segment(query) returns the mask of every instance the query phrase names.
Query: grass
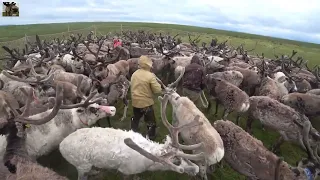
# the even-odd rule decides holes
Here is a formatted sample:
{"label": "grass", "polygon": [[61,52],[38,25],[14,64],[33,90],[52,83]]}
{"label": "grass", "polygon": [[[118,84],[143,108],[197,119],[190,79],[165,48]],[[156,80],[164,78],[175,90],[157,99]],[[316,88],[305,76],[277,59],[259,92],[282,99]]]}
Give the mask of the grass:
{"label": "grass", "polygon": [[[43,39],[51,39],[55,37],[61,37],[68,34],[68,29],[74,33],[87,33],[92,30],[96,30],[98,34],[105,34],[109,32],[119,31],[121,24],[124,30],[129,29],[133,30],[144,29],[156,32],[167,32],[175,34],[179,33],[183,41],[188,41],[188,31],[194,35],[201,34],[201,41],[210,42],[211,38],[216,37],[220,42],[229,39],[230,45],[238,45],[244,42],[247,49],[251,49],[257,44],[254,54],[259,54],[263,53],[267,57],[273,57],[275,51],[276,54],[291,54],[293,49],[298,51],[298,56],[302,56],[306,60],[308,60],[310,67],[320,63],[318,59],[320,52],[320,44],[315,44],[288,40],[248,34],[189,26],[166,24],[144,23],[132,23],[118,22],[106,23],[99,22],[95,23],[79,23],[57,24],[42,24],[11,26],[4,26],[0,27],[0,45],[6,45],[10,47],[18,47],[22,48],[24,44],[24,38],[27,34],[28,39],[33,39],[37,33]],[[61,159],[58,150],[50,155],[39,159],[41,163],[56,170],[60,173],[68,176],[72,179],[76,179],[76,171],[71,165],[67,165],[62,157]],[[307,156],[296,146],[288,143],[284,143],[281,148],[281,152],[280,156],[284,157],[284,160],[293,165],[303,156]],[[141,179],[146,180],[156,180],[165,179],[169,180],[178,179],[191,179],[190,177],[171,172],[148,172],[140,174]],[[262,141],[266,147],[270,147],[274,143],[279,134],[268,131],[262,131],[259,124],[255,121],[253,132],[254,136]],[[226,165],[223,169],[218,169],[211,175],[209,175],[209,179],[215,179],[232,180],[237,179],[241,180],[245,178],[234,171]],[[120,116],[122,115],[123,109],[121,105],[117,106],[117,116],[111,118],[113,126],[117,128],[130,129],[130,118],[132,114],[131,106],[128,112],[128,118],[123,122],[119,122]],[[168,132],[160,122],[160,116],[159,112],[160,108],[156,99],[155,109],[159,127],[157,141],[161,141]],[[121,179],[120,173],[112,172],[104,179]],[[207,118],[213,122],[218,118],[213,117],[212,113],[206,113]],[[316,121],[312,121],[315,128],[320,129],[320,124]],[[171,119],[171,110],[168,106],[168,118]],[[245,117],[241,120],[241,126],[244,127]],[[106,125],[106,120],[101,120],[101,124]],[[146,130],[143,122],[140,128]],[[232,113],[229,119],[234,120],[234,116]]]}
{"label": "grass", "polygon": [[5,17],[19,17],[19,13],[18,11],[17,16],[9,16],[5,14],[7,13],[3,12],[2,11],[2,16]]}

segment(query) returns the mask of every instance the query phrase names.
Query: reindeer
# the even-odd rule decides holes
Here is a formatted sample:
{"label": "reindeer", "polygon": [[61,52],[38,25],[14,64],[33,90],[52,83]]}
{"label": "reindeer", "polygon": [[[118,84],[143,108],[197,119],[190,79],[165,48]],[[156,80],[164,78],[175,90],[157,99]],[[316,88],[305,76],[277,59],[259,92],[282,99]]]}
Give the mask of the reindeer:
{"label": "reindeer", "polygon": [[[91,100],[96,94],[97,92],[92,89],[90,94],[83,102],[75,104],[67,105],[60,103],[53,107],[55,113],[52,121],[43,123],[39,126],[35,126],[31,123],[30,127],[26,130],[27,135],[26,140],[26,146],[28,153],[31,157],[36,158],[49,153],[58,147],[59,143],[69,134],[73,132],[78,129],[82,128],[89,127],[96,123],[98,120],[107,116],[114,116],[116,112],[116,108],[112,106],[104,106],[97,104],[102,98],[98,98]],[[30,116],[29,118],[41,118],[47,116],[51,111],[50,109],[44,112]],[[59,84],[56,89],[56,94],[63,94],[63,87]],[[42,137],[40,140],[36,138],[41,136]],[[61,102],[63,99],[61,97]]]}
{"label": "reindeer", "polygon": [[305,180],[316,179],[320,170],[319,161],[314,162],[310,159],[306,160],[302,160],[298,163],[298,167],[293,167],[274,154],[264,147],[263,143],[246,132],[240,127],[236,125],[231,121],[217,120],[213,125],[220,135],[223,141],[225,149],[225,153],[224,160],[235,170],[241,174],[246,176],[249,180],[272,180],[270,179],[279,180]]}
{"label": "reindeer", "polygon": [[[206,76],[209,86],[208,84],[209,94],[216,98],[216,108],[215,115],[217,115],[218,111],[218,105],[221,104],[224,106],[223,119],[225,120],[230,113],[234,111],[238,113],[243,113],[247,111],[248,110],[250,106],[249,97],[246,92],[242,91],[241,89],[234,85],[218,77],[218,78]],[[240,116],[239,114],[238,114],[236,122],[238,123]],[[207,108],[210,109],[210,106]]]}
{"label": "reindeer", "polygon": [[[46,78],[46,77],[41,78],[44,80],[38,80],[34,81],[26,79],[21,79],[17,77],[11,75],[6,72],[3,72],[3,74],[12,79],[16,81],[10,81],[6,83],[3,89],[13,93],[17,98],[20,104],[25,98],[24,93],[23,95],[18,87],[24,86],[29,87],[28,83],[33,83],[37,84],[41,83],[42,85],[42,89],[48,88],[46,87],[48,86],[52,86],[55,88],[58,84],[63,86],[64,90],[64,101],[68,103],[69,102],[77,103],[80,99],[84,97],[80,89],[83,78],[83,76],[78,76],[76,86],[73,84],[69,82],[56,80],[53,80],[54,75],[52,74]],[[27,60],[31,65],[31,74],[35,76],[36,79],[40,78],[39,74],[36,73],[32,64],[31,60]],[[38,90],[33,96],[36,101],[36,99],[40,92]]]}
{"label": "reindeer", "polygon": [[[173,110],[173,124],[175,127],[184,125],[193,122],[196,115],[200,116],[200,120],[198,120],[204,124],[202,126],[196,127],[190,130],[181,130],[181,136],[185,143],[190,145],[192,144],[203,143],[203,145],[197,149],[193,150],[194,153],[204,152],[204,158],[200,159],[200,157],[196,162],[200,169],[199,175],[204,179],[207,179],[206,172],[208,166],[212,165],[221,161],[224,155],[224,148],[222,140],[220,136],[216,130],[212,126],[209,121],[205,116],[196,106],[190,99],[186,97],[182,97],[176,93],[174,87],[180,80],[185,72],[182,72],[177,80],[170,85],[166,86],[158,79],[159,83],[164,87],[165,94],[163,98],[159,96],[159,100],[161,103],[161,114],[162,118],[166,119],[166,108],[168,100],[172,104]],[[165,123],[165,125],[168,129],[173,126],[168,123]],[[210,139],[210,141],[206,140]]]}
{"label": "reindeer", "polygon": [[[11,109],[13,116],[7,119],[1,119],[0,122],[1,126],[0,133],[1,135],[7,134],[7,144],[4,148],[6,149],[3,158],[5,167],[1,164],[0,169],[1,178],[7,180],[13,180],[17,179],[26,180],[40,180],[44,179],[61,180],[67,180],[67,178],[61,176],[49,169],[43,167],[38,164],[27,154],[26,144],[25,123],[38,125],[49,122],[54,117],[57,112],[57,108],[61,105],[62,96],[61,92],[56,95],[56,98],[52,100],[55,101],[55,106],[50,113],[40,119],[38,118],[27,118],[30,108],[30,104],[32,99],[30,95],[26,103],[27,108],[20,114],[7,102],[7,107]],[[34,92],[30,91],[29,95]]]}
{"label": "reindeer", "polygon": [[[140,134],[131,130],[127,131],[119,129],[105,128],[87,128],[78,130],[67,137],[61,142],[59,148],[62,155],[66,160],[77,168],[78,172],[78,180],[86,179],[90,172],[92,172],[93,167],[97,167],[101,169],[114,169],[119,171],[125,175],[137,174],[146,171],[169,170],[181,173],[186,173],[195,176],[199,171],[199,167],[189,160],[197,160],[203,156],[203,152],[195,155],[185,154],[181,149],[190,150],[198,148],[202,144],[188,145],[181,145],[178,141],[178,133],[184,130],[188,130],[192,127],[203,125],[199,120],[200,116],[197,115],[193,121],[180,127],[170,127],[169,131],[171,136],[167,136],[165,143],[161,144],[148,140]],[[170,123],[164,118],[161,120],[165,123]],[[86,147],[97,147],[95,148],[89,148]]]}
{"label": "reindeer", "polygon": [[290,94],[283,96],[281,100],[282,103],[287,105],[304,114],[309,117],[312,117],[320,115],[319,104],[320,106],[320,96],[316,95],[317,94],[306,93],[308,94],[300,93],[290,93]]}
{"label": "reindeer", "polygon": [[257,119],[265,126],[280,133],[280,137],[273,147],[273,151],[277,151],[282,143],[285,141],[289,141],[299,145],[304,150],[308,152],[309,158],[316,159],[320,159],[317,155],[317,147],[319,143],[320,137],[320,133],[316,129],[312,127],[310,122],[308,118],[304,115],[296,111],[292,108],[266,96],[250,96],[250,107],[248,111],[247,131],[251,133],[251,126],[253,119]]}

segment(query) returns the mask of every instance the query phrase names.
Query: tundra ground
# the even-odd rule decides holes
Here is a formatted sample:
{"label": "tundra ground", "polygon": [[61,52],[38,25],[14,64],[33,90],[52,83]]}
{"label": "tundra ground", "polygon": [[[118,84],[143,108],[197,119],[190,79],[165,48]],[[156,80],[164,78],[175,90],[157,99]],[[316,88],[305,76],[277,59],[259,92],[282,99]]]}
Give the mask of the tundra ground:
{"label": "tundra ground", "polygon": [[[31,36],[37,34],[42,35],[40,39],[49,39],[60,35],[55,33],[67,32],[69,26],[70,31],[86,28],[95,25],[97,33],[106,34],[109,32],[120,31],[120,26],[122,25],[123,30],[132,29],[130,30],[145,29],[156,32],[162,31],[174,34],[180,34],[183,42],[188,42],[188,37],[187,33],[189,32],[195,35],[201,35],[201,40],[207,42],[216,37],[220,42],[229,39],[228,44],[234,45],[245,44],[245,49],[250,49],[254,48],[257,41],[257,45],[253,53],[261,55],[262,52],[267,57],[274,57],[273,54],[291,54],[293,49],[298,51],[298,55],[309,61],[309,67],[319,64],[320,45],[308,43],[286,40],[234,32],[179,25],[147,23],[115,23],[79,23],[57,24],[41,24],[18,26],[0,26],[0,45],[7,45],[10,47],[23,47],[23,41],[17,40],[22,38],[26,35]],[[62,175],[66,175],[71,179],[76,179],[77,176],[76,171],[72,166],[67,164],[65,160],[60,156],[58,150],[46,157],[40,158],[41,164],[52,168]],[[298,147],[285,143],[281,148],[281,154],[277,155],[284,157],[285,161],[293,165],[299,160],[301,156],[307,156]],[[276,140],[279,134],[269,132],[268,130],[262,131],[259,123],[255,122],[253,126],[253,132],[254,136],[262,141],[268,149]],[[179,179],[188,179],[188,177],[172,172],[149,172],[139,175],[140,179],[145,180],[157,180],[164,179],[168,180]],[[213,175],[208,175],[209,179],[215,179],[232,180],[237,179],[242,180],[246,179],[224,164],[224,168],[217,168]],[[130,129],[130,118],[132,114],[132,107],[130,106],[128,112],[127,119],[122,122],[118,121],[123,114],[118,114],[110,119],[114,128]],[[167,130],[161,123],[159,111],[161,110],[157,99],[155,96],[155,106],[156,116],[159,127],[157,131],[158,136],[156,141],[162,141],[166,134],[168,134]],[[114,180],[121,179],[121,175],[115,172],[111,172],[103,179],[112,179]],[[205,113],[211,122],[221,118],[221,111],[218,118],[213,116],[214,103],[210,113]],[[315,119],[312,122],[314,127],[320,130],[320,121]],[[100,121],[100,125],[107,126],[107,121],[104,119]],[[91,30],[75,31],[75,33],[82,33],[86,34]],[[241,118],[241,126],[244,127],[246,117]],[[122,106],[117,106],[117,112],[123,112]],[[141,129],[145,131],[145,126],[141,122]],[[235,120],[235,115],[232,114],[230,120]],[[2,48],[0,51],[0,57],[4,55]],[[170,105],[167,110],[171,113]],[[168,114],[169,119],[172,114]],[[56,34],[54,35],[46,35],[47,34]]]}

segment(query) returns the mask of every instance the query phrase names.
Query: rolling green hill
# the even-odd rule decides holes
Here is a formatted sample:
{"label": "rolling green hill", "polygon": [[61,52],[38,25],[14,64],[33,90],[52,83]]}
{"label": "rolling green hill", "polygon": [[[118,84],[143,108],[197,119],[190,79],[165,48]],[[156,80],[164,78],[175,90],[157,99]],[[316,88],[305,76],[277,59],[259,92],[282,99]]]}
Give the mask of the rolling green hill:
{"label": "rolling green hill", "polygon": [[[273,57],[274,54],[291,54],[293,49],[298,51],[298,56],[304,57],[312,66],[319,64],[320,46],[319,44],[306,43],[288,40],[248,34],[190,26],[166,24],[144,23],[137,23],[115,22],[109,23],[98,22],[94,23],[75,23],[53,24],[40,24],[28,25],[6,26],[0,26],[0,46],[5,45],[11,47],[17,47],[22,48],[25,42],[25,36],[32,40],[37,33],[41,39],[51,39],[55,37],[62,37],[71,33],[87,33],[92,30],[99,34],[105,34],[109,32],[120,31],[121,25],[123,30],[129,29],[133,30],[142,29],[148,30],[154,32],[169,32],[175,34],[179,33],[183,41],[188,41],[188,32],[196,35],[201,34],[201,40],[207,42],[216,37],[220,42],[229,39],[230,45],[237,45],[244,43],[246,49],[252,49],[258,43],[254,52],[258,54],[264,53],[266,57]],[[49,155],[38,160],[43,164],[56,170],[60,173],[74,179],[76,178],[76,171],[71,165],[67,165],[64,160],[60,157],[57,151]],[[284,160],[293,165],[299,160],[301,156],[307,156],[296,146],[286,143],[281,148],[281,153],[279,155],[284,157]],[[186,179],[193,179],[186,176],[171,172],[146,172],[139,177],[144,180],[158,180],[162,179],[171,180],[182,179],[182,177]],[[255,122],[253,134],[264,143],[265,147],[270,147],[274,143],[279,135],[268,130],[262,131],[259,124]],[[209,175],[209,179],[221,179],[225,180],[246,179],[235,172],[226,165],[222,168],[217,168],[213,175]],[[130,129],[130,118],[132,114],[131,107],[128,112],[128,118],[123,122],[119,122],[119,117],[121,117],[123,109],[120,103],[117,110],[117,116],[112,118],[112,123],[114,127],[126,129]],[[159,135],[157,139],[160,142],[168,132],[161,123],[159,111],[160,109],[157,99],[155,108],[159,126],[158,133]],[[111,172],[104,179],[121,179],[120,173]],[[218,118],[212,116],[213,112],[205,114],[212,123]],[[320,124],[313,120],[314,127],[320,128]],[[245,122],[246,116],[241,121],[243,128]],[[4,51],[0,50],[0,56],[3,56]],[[105,119],[100,123],[106,125]],[[168,116],[169,120],[171,116],[169,112]],[[233,116],[230,120],[234,120]]]}

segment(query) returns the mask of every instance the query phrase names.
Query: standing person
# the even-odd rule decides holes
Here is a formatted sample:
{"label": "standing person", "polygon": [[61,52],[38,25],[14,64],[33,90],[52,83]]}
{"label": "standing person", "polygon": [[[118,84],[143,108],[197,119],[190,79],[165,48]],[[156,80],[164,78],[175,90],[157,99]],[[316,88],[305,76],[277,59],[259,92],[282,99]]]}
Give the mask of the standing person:
{"label": "standing person", "polygon": [[141,56],[138,63],[140,68],[132,74],[131,81],[131,91],[133,111],[133,116],[131,119],[131,129],[136,132],[138,132],[139,123],[140,119],[144,116],[144,121],[146,122],[148,131],[147,136],[150,140],[154,140],[156,136],[156,123],[154,111],[153,107],[154,103],[153,96],[162,92],[161,85],[157,82],[156,77],[151,71],[152,64],[152,60],[146,56]]}
{"label": "standing person", "polygon": [[201,64],[199,56],[195,55],[191,58],[191,63],[185,67],[185,72],[182,79],[183,95],[187,97],[197,105],[200,103],[199,101],[201,97],[201,93],[202,91],[205,87],[205,70],[204,68]]}

